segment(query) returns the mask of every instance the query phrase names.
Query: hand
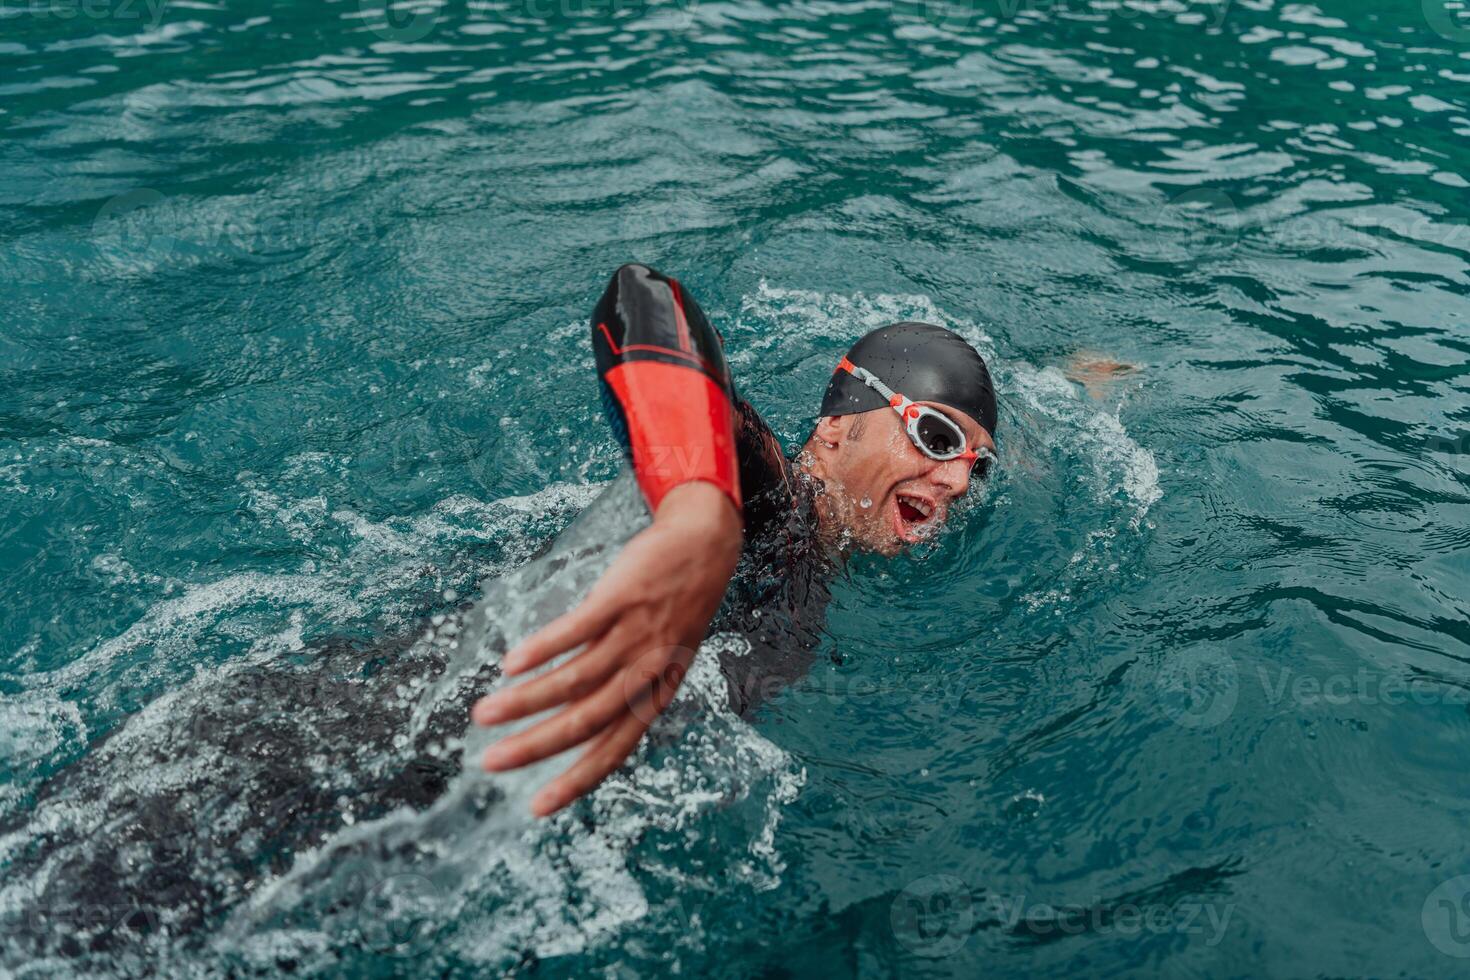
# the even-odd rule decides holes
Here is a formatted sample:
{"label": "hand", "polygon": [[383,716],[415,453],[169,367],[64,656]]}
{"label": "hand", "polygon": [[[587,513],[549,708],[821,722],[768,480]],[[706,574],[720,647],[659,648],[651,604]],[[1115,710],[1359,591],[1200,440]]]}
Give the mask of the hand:
{"label": "hand", "polygon": [[532,798],[532,810],[539,816],[550,815],[593,789],[631,754],[654,719],[670,702],[721,601],[739,557],[742,541],[740,516],[730,499],[712,484],[693,481],[676,487],[662,499],[652,525],[632,538],[578,607],[553,621],[504,656],[502,670],[508,677],[526,672],[579,645],[587,645],[580,653],[547,673],[480,699],[471,712],[475,724],[500,724],[554,708],[562,710],[488,747],[481,763],[490,772],[519,768],[587,742],[589,747],[575,764]]}
{"label": "hand", "polygon": [[1069,358],[1064,367],[1064,372],[1069,379],[1084,386],[1088,395],[1097,401],[1104,401],[1109,397],[1113,384],[1134,374],[1139,370],[1137,366],[1115,360],[1107,356],[1085,351],[1077,351]]}

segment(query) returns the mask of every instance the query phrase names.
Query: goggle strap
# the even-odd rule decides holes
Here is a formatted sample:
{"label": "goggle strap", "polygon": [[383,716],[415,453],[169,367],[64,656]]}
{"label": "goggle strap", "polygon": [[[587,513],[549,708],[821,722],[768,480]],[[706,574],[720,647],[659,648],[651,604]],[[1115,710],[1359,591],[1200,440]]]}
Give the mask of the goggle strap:
{"label": "goggle strap", "polygon": [[[917,419],[917,414],[911,420],[907,410],[916,403],[889,388],[869,371],[853,364],[845,355],[839,362],[838,369],[846,371],[887,399],[890,406],[899,413],[906,425]],[[966,450],[951,458],[965,459],[973,464],[979,457],[978,451]],[[963,441],[963,432],[951,421],[939,413],[934,413],[959,432]],[[917,439],[915,444],[921,444]]]}
{"label": "goggle strap", "polygon": [[895,399],[901,399],[905,402],[907,401],[885,385],[874,375],[865,369],[854,365],[845,355],[839,362],[838,369],[846,371],[877,392],[896,408],[901,408],[895,403]]}

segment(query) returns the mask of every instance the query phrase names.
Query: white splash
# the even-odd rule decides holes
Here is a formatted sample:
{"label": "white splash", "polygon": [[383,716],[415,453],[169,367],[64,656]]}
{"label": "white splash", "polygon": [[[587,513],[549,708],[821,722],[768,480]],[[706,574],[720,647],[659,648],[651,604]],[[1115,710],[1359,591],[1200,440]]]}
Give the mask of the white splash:
{"label": "white splash", "polygon": [[[568,811],[544,822],[531,819],[528,803],[536,790],[568,764],[569,753],[514,772],[489,775],[478,770],[482,747],[535,719],[466,734],[463,773],[439,802],[420,814],[401,809],[377,821],[350,826],[259,890],[234,915],[215,949],[267,963],[285,946],[303,953],[362,926],[341,919],[360,915],[360,903],[342,903],[354,880],[403,880],[416,915],[455,925],[443,939],[456,956],[489,969],[504,969],[528,953],[544,958],[577,953],[615,941],[625,927],[651,913],[638,876],[649,869],[646,849],[635,861],[632,851],[650,837],[665,835],[684,842],[674,853],[696,845],[704,835],[687,836],[687,828],[718,813],[755,830],[733,848],[716,847],[725,872],[706,887],[723,889],[740,882],[757,891],[775,887],[785,866],[774,841],[784,805],[795,798],[805,773],[791,758],[730,712],[714,648],[744,640],[720,635],[707,640],[669,709],[660,717],[632,763],[601,784],[581,814]],[[581,598],[629,538],[649,520],[634,482],[626,475],[559,537],[549,553],[483,585],[484,597],[466,617],[447,669],[421,696],[416,725],[468,675]]]}

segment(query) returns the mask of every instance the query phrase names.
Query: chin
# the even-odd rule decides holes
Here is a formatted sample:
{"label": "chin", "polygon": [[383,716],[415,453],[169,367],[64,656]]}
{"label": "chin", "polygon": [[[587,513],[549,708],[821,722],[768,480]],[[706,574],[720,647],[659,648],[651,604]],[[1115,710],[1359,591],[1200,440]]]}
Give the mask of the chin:
{"label": "chin", "polygon": [[874,554],[884,557],[893,557],[899,554],[908,546],[906,542],[880,527],[846,525],[843,537],[846,548],[851,551]]}

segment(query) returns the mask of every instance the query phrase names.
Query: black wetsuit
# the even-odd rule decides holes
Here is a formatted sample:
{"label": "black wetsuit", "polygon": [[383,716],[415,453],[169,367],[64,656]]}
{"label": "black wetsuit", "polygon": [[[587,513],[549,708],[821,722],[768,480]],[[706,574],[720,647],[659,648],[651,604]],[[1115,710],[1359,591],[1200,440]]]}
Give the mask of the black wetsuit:
{"label": "black wetsuit", "polygon": [[[0,931],[34,951],[74,955],[115,949],[159,930],[188,934],[239,902],[259,876],[288,869],[300,849],[316,846],[341,827],[344,811],[361,823],[404,804],[421,810],[439,798],[462,765],[459,753],[436,750],[464,730],[469,707],[498,673],[490,663],[435,704],[427,725],[409,745],[394,747],[394,739],[408,730],[416,701],[400,694],[418,680],[443,674],[448,659],[442,649],[417,642],[421,630],[373,643],[329,641],[280,663],[214,671],[173,694],[147,726],[124,725],[35,791],[35,812],[17,812],[0,831],[23,831],[30,839],[1,869],[9,881],[35,883],[35,904],[13,921],[0,916]],[[746,539],[740,566],[712,629],[743,633],[751,650],[720,655],[734,710],[743,714],[808,670],[822,621],[829,568],[817,544],[811,490],[793,471],[768,425],[733,391],[718,335],[678,284],[642,266],[625,266],[617,272],[593,314],[593,341],[609,417],[628,451],[651,508],[674,486],[693,478],[714,482],[741,507]],[[163,781],[135,777],[167,772]]]}

